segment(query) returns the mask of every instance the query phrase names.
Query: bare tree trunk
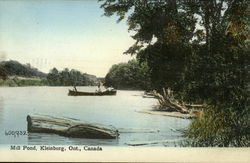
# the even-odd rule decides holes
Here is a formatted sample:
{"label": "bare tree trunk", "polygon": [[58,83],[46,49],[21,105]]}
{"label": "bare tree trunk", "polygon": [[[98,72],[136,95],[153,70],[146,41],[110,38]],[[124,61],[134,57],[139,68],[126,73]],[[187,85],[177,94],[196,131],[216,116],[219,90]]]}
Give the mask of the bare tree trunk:
{"label": "bare tree trunk", "polygon": [[187,107],[183,105],[179,104],[181,103],[179,102],[175,99],[171,90],[169,89],[167,89],[163,88],[163,95],[159,94],[160,93],[155,92],[155,96],[159,97],[158,98],[158,99],[161,109],[168,111],[177,111],[185,114],[189,113],[189,111]]}

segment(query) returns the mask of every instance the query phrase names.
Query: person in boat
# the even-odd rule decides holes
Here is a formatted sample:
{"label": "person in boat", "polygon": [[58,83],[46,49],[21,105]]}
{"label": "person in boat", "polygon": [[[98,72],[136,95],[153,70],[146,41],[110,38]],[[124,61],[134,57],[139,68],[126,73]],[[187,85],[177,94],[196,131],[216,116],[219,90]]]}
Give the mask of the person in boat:
{"label": "person in boat", "polygon": [[101,89],[101,83],[98,83],[98,87],[97,92],[102,92]]}
{"label": "person in boat", "polygon": [[75,92],[77,92],[76,86],[74,85],[73,87]]}
{"label": "person in boat", "polygon": [[115,89],[111,86],[106,89],[107,91],[111,91]]}

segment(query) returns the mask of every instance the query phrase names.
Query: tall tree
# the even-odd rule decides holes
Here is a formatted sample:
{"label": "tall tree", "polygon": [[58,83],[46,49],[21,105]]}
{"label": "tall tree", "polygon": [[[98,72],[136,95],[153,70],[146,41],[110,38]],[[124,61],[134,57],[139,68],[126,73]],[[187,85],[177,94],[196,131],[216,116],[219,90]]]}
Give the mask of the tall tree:
{"label": "tall tree", "polygon": [[127,21],[129,30],[135,31],[134,39],[137,42],[124,53],[129,54],[135,54],[139,60],[147,62],[150,70],[152,83],[155,88],[170,87],[186,100],[193,102],[203,102],[208,105],[203,115],[192,123],[187,133],[188,137],[194,141],[192,145],[203,146],[249,146],[250,142],[249,123],[250,116],[249,97],[249,68],[250,62],[249,53],[249,1],[245,0],[216,0],[206,1],[202,0],[192,1],[173,0],[167,1],[157,0],[153,1],[147,0],[140,0],[136,1],[132,0],[123,1],[117,0],[100,0],[105,2],[100,6],[104,9],[106,17],[117,14],[120,21],[126,17],[126,13],[128,13]]}
{"label": "tall tree", "polygon": [[[250,118],[249,83],[250,47],[249,44],[249,2],[243,0],[235,1],[217,1],[210,3],[199,3],[200,10],[205,12],[201,14],[206,33],[205,32],[206,40],[205,45],[200,45],[196,54],[190,61],[191,65],[189,75],[187,75],[188,91],[192,92],[193,96],[191,97],[199,98],[209,104],[203,116],[192,123],[187,135],[194,140],[192,145],[199,146],[204,146],[208,145],[215,146],[250,146],[250,127],[249,122]],[[220,10],[216,9],[221,5]]]}
{"label": "tall tree", "polygon": [[54,86],[60,85],[60,76],[59,72],[56,68],[52,68],[54,69],[50,70],[50,72],[47,76],[47,78],[49,85],[56,85]]}
{"label": "tall tree", "polygon": [[182,78],[186,58],[190,50],[189,41],[192,39],[196,20],[191,10],[186,10],[181,1],[150,1],[146,0],[134,1],[135,0],[121,1],[107,0],[100,6],[104,9],[106,17],[116,14],[119,16],[118,22],[125,18],[126,13],[130,13],[127,19],[128,29],[136,33],[131,37],[137,42],[124,53],[133,55],[136,54],[139,61],[142,62],[146,61],[150,69],[150,73],[154,88],[161,90],[162,87],[169,87],[173,89],[177,89],[181,86],[179,82]]}

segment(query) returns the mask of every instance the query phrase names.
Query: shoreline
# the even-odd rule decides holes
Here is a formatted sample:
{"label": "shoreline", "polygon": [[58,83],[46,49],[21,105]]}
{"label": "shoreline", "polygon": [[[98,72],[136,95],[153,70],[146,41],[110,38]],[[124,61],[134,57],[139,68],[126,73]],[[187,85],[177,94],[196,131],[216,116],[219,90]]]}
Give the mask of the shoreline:
{"label": "shoreline", "polygon": [[158,110],[149,110],[143,109],[145,110],[140,110],[135,112],[149,114],[153,115],[157,115],[166,116],[178,118],[187,119],[192,119],[196,117],[195,115],[189,114],[185,114],[178,112],[170,112]]}
{"label": "shoreline", "polygon": [[32,86],[45,86],[46,84],[44,80],[45,79],[39,78],[34,78],[30,77],[30,78],[21,77],[17,76],[19,77],[11,77],[5,80],[1,79],[0,80],[0,87],[15,87]]}

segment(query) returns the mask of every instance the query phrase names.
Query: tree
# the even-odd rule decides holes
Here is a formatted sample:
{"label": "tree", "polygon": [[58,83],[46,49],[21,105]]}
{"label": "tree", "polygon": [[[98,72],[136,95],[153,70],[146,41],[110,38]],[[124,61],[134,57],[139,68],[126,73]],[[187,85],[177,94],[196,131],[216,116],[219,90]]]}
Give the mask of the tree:
{"label": "tree", "polygon": [[127,50],[124,54],[136,54],[139,61],[147,63],[150,69],[150,73],[152,84],[156,89],[160,90],[164,87],[169,87],[175,90],[180,89],[182,76],[184,71],[186,58],[190,51],[189,42],[192,39],[195,26],[196,19],[191,11],[192,10],[185,10],[183,3],[175,1],[150,1],[146,0],[134,1],[135,0],[121,1],[107,0],[100,6],[104,9],[106,17],[116,14],[119,16],[118,22],[124,19],[127,12],[131,13],[128,17],[127,21],[129,30],[136,33],[132,36],[136,43]]}
{"label": "tree", "polygon": [[249,1],[245,0],[227,0],[205,1],[201,0],[193,1],[185,1],[177,0],[165,1],[157,0],[153,1],[145,0],[133,1],[105,0],[101,7],[104,9],[106,17],[116,14],[119,16],[118,22],[125,18],[126,13],[130,13],[127,19],[128,29],[135,32],[134,38],[136,43],[128,49],[125,53],[135,55],[140,62],[146,62],[149,67],[150,76],[153,87],[159,90],[163,87],[168,87],[175,91],[179,98],[192,102],[201,102],[207,105],[201,117],[193,121],[185,135],[190,138],[190,141],[193,146],[249,146],[250,142],[249,123],[250,116],[249,99],[249,64],[250,66],[249,49]]}
{"label": "tree", "polygon": [[50,70],[50,72],[47,76],[47,78],[49,85],[51,85],[55,86],[60,85],[60,76],[59,72],[56,68],[52,68],[54,69]]}
{"label": "tree", "polygon": [[0,67],[0,79],[6,80],[7,78],[7,74],[5,69],[1,66]]}
{"label": "tree", "polygon": [[74,69],[69,70],[68,68],[63,69],[65,70],[59,71],[55,68],[53,68],[47,76],[47,79],[49,83],[49,85],[56,86],[77,86],[94,85],[95,80],[91,79],[90,80],[90,76],[95,79],[97,78],[93,75],[83,74],[79,71]]}
{"label": "tree", "polygon": [[139,62],[135,60],[131,60],[127,62],[129,63],[123,63],[117,64],[112,66],[105,78],[105,85],[108,86],[112,86],[116,88],[125,89],[149,89],[150,84],[149,79],[148,72],[148,68],[146,64],[139,64]]}
{"label": "tree", "polygon": [[[215,2],[205,3],[200,3],[200,8],[204,8],[206,12],[202,15],[207,33],[206,34],[206,42],[196,52],[195,58],[191,61],[189,77],[187,74],[188,91],[192,92],[194,96],[209,104],[204,112],[204,116],[199,118],[191,124],[191,126],[187,132],[187,136],[192,139],[192,145],[197,146],[250,146],[250,127],[249,122],[250,118],[249,83],[250,48],[249,47],[249,1],[219,1],[220,5],[216,4]],[[216,10],[218,6],[223,6],[225,7],[220,7],[221,10]],[[225,8],[222,13],[222,8]]]}
{"label": "tree", "polygon": [[0,66],[3,68],[6,75],[14,75],[26,77],[36,77],[45,78],[46,76],[46,74],[42,72],[41,72],[35,68],[31,67],[31,65],[27,64],[22,64],[16,61],[10,60],[11,61],[6,61],[0,62]]}

